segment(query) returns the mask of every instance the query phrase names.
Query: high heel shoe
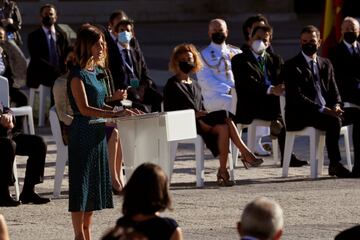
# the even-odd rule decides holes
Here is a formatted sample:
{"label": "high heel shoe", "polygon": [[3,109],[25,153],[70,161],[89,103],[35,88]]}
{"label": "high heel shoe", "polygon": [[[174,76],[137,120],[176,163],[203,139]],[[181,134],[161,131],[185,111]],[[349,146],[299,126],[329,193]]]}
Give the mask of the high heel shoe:
{"label": "high heel shoe", "polygon": [[262,158],[257,158],[253,155],[251,154],[246,156],[251,156],[246,158],[246,157],[242,155],[241,158],[241,160],[246,170],[247,169],[251,167],[257,167],[259,166],[264,162]]}
{"label": "high heel shoe", "polygon": [[234,181],[230,180],[230,176],[227,170],[223,171],[220,171],[220,168],[217,173],[217,181],[219,186],[223,186],[227,187],[232,186],[234,185]]}

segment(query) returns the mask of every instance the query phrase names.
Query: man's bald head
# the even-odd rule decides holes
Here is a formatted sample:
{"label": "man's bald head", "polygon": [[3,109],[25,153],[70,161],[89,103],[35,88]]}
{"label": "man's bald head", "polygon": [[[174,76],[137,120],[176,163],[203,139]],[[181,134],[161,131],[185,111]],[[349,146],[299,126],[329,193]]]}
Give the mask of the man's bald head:
{"label": "man's bald head", "polygon": [[222,44],[226,39],[228,35],[228,30],[226,22],[222,19],[214,19],[209,22],[209,24],[208,35],[213,42],[217,44]]}
{"label": "man's bald head", "polygon": [[275,240],[280,239],[282,234],[283,226],[283,212],[279,204],[272,200],[265,197],[260,197],[247,204],[242,214],[241,220],[238,224],[238,231],[241,236],[250,236],[254,237],[258,239]]}

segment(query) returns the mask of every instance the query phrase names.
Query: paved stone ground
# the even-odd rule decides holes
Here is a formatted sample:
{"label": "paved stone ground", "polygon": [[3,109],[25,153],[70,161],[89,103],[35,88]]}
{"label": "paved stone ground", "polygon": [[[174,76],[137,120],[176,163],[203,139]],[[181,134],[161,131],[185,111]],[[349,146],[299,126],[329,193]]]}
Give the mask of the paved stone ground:
{"label": "paved stone ground", "polygon": [[[235,173],[237,184],[233,187],[223,188],[216,185],[216,173],[218,165],[218,160],[213,158],[208,150],[206,151],[205,174],[205,187],[201,189],[195,188],[195,166],[193,146],[184,144],[180,146],[175,164],[171,185],[171,192],[173,199],[173,211],[168,211],[163,214],[175,218],[183,230],[185,239],[238,239],[235,226],[246,203],[258,196],[266,196],[277,200],[285,210],[285,226],[284,239],[332,239],[341,230],[359,223],[359,215],[360,209],[359,202],[360,198],[359,179],[339,179],[328,177],[326,166],[323,175],[317,180],[309,180],[309,167],[291,168],[288,178],[281,178],[281,168],[270,158],[266,158],[264,165],[260,167],[247,170],[242,166],[236,168]],[[67,211],[68,198],[67,194],[68,182],[68,175],[66,170],[62,188],[62,196],[48,204],[40,206],[32,205],[22,205],[16,208],[0,208],[0,212],[4,215],[8,222],[11,239],[16,240],[30,239],[49,240],[72,239],[73,235],[70,215]],[[45,181],[36,188],[44,196],[52,197],[55,167],[56,147],[51,135],[49,128],[37,129],[37,133],[45,137],[48,144],[48,152],[45,173]],[[94,219],[93,238],[98,239],[108,229],[113,226],[117,218],[121,216],[122,197],[114,197],[115,208],[96,212]],[[299,137],[296,142],[295,152],[303,159],[308,159],[308,139]],[[17,157],[20,179],[22,185],[25,169],[25,157]]]}

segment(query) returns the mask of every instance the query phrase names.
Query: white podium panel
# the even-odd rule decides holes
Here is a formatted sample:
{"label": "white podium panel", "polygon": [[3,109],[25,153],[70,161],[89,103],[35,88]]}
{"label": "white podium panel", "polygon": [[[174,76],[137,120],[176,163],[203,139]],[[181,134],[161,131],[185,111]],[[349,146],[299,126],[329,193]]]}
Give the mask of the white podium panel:
{"label": "white podium panel", "polygon": [[193,110],[185,110],[181,111],[177,111],[160,113],[156,113],[112,119],[110,121],[116,122],[119,132],[121,140],[123,155],[126,178],[129,179],[135,169],[144,162],[151,162],[161,166],[170,179],[173,168],[173,160],[170,156],[170,141],[187,139],[196,137],[196,130],[195,115]]}

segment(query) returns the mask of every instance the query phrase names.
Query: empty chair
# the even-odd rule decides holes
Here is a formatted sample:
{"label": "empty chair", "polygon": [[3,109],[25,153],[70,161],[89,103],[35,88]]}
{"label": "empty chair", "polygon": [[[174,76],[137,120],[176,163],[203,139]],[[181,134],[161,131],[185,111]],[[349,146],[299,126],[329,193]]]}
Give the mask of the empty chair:
{"label": "empty chair", "polygon": [[37,92],[39,95],[39,104],[38,121],[38,125],[39,127],[43,127],[45,123],[46,105],[46,99],[49,98],[50,98],[50,87],[45,86],[41,84],[38,88],[30,88],[30,104],[33,108],[34,107],[35,95]]}
{"label": "empty chair", "polygon": [[60,124],[56,111],[54,106],[50,109],[49,113],[49,117],[51,129],[54,139],[56,143],[57,151],[56,163],[55,174],[54,187],[54,191],[53,193],[54,197],[58,197],[60,194],[61,190],[61,186],[65,169],[65,166],[68,159],[68,149],[67,145],[64,145]]}

